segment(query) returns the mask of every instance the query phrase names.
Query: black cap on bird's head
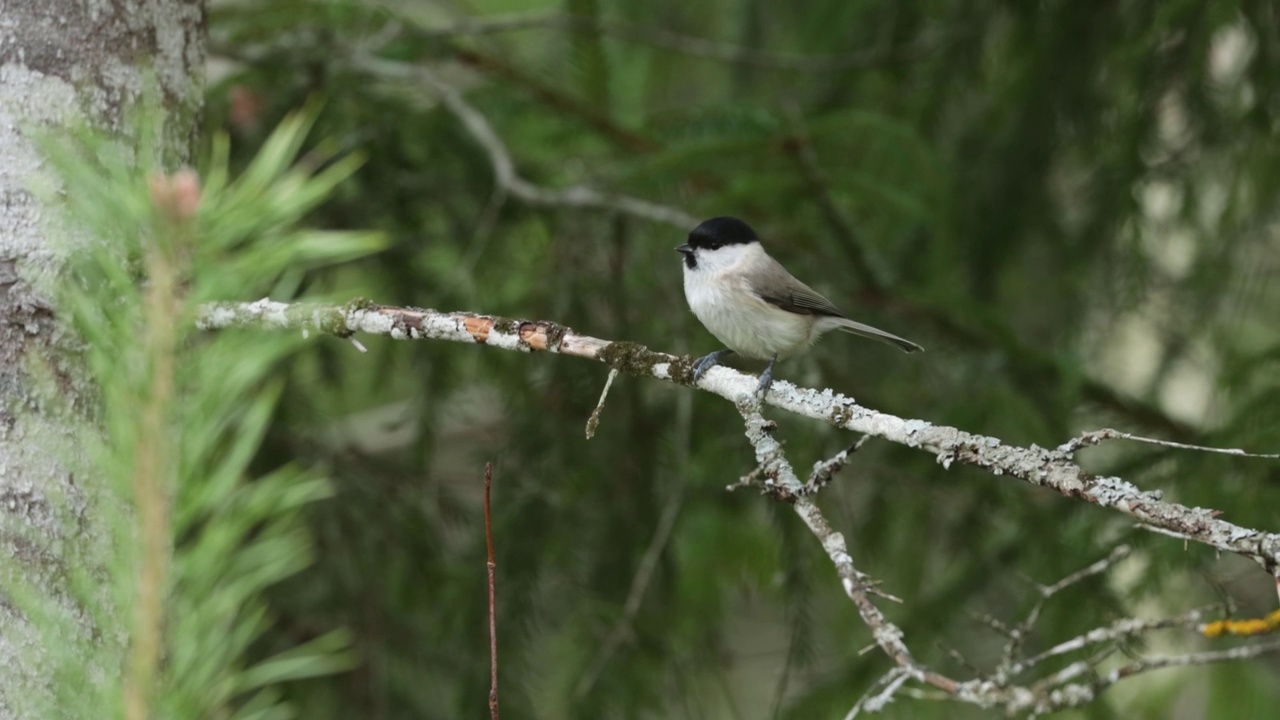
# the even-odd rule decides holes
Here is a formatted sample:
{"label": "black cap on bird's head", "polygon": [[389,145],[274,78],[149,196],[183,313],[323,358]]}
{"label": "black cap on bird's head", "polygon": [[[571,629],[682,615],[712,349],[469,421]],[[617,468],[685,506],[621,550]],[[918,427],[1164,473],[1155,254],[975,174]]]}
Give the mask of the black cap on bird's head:
{"label": "black cap on bird's head", "polygon": [[[727,215],[709,219],[701,223],[690,232],[687,243],[677,247],[677,251],[685,254],[687,260],[692,260],[693,251],[701,249],[713,250],[730,245],[743,245],[760,241],[752,228],[742,220]],[[695,266],[690,262],[690,267]]]}
{"label": "black cap on bird's head", "polygon": [[722,216],[705,220],[690,232],[688,243],[695,249],[705,248],[712,249],[728,245],[758,242],[759,238],[751,227],[745,222],[737,218],[726,216]]}

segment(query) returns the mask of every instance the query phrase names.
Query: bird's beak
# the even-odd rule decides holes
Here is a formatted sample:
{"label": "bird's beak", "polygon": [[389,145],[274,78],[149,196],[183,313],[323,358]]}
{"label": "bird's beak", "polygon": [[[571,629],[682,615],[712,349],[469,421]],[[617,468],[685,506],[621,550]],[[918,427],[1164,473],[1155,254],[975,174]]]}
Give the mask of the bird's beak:
{"label": "bird's beak", "polygon": [[674,248],[676,251],[686,255],[689,255],[693,253],[693,249],[688,243],[677,246],[678,247]]}

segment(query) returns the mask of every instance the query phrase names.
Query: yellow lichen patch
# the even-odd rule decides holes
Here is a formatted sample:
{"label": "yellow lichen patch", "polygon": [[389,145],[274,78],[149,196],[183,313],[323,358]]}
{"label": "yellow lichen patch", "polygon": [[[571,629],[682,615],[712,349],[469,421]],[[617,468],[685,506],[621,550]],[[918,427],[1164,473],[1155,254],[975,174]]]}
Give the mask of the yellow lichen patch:
{"label": "yellow lichen patch", "polygon": [[1211,638],[1227,635],[1242,636],[1258,635],[1273,632],[1280,629],[1280,609],[1273,611],[1263,618],[1236,620],[1226,619],[1212,622],[1203,626],[1201,631],[1204,636]]}

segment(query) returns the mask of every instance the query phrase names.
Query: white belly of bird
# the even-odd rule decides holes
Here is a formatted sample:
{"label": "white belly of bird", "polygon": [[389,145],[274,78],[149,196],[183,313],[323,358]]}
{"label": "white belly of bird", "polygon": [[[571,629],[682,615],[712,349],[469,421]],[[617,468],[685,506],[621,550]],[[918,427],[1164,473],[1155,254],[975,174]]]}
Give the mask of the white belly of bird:
{"label": "white belly of bird", "polygon": [[711,333],[728,348],[743,356],[759,359],[769,359],[776,353],[783,359],[810,346],[817,336],[812,316],[789,313],[760,299],[742,282],[713,281],[706,273],[685,271],[684,286],[686,297],[694,314]]}

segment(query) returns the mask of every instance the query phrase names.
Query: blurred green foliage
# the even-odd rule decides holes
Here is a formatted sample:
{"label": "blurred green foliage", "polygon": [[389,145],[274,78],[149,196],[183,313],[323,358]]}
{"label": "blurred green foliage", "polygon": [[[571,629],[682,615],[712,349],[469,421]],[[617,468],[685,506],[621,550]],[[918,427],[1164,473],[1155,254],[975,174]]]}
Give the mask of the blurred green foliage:
{"label": "blurred green foliage", "polygon": [[[298,160],[315,112],[285,117],[244,171],[229,172],[227,137],[216,138],[202,173],[167,173],[155,162],[158,111],[139,112],[138,146],[85,131],[45,139],[44,150],[63,183],[47,198],[62,218],[63,242],[75,242],[57,296],[80,341],[72,350],[86,370],[48,379],[77,390],[64,412],[88,417],[96,429],[79,438],[93,481],[71,481],[72,492],[52,503],[64,522],[59,538],[27,537],[31,557],[64,561],[27,569],[18,561],[1,566],[5,602],[11,601],[41,630],[45,643],[13,668],[25,680],[7,700],[21,717],[123,717],[129,696],[142,717],[272,719],[294,716],[278,684],[351,668],[351,642],[341,626],[293,637],[273,651],[256,650],[277,621],[263,590],[304,569],[314,553],[304,522],[305,510],[333,492],[312,461],[289,459],[268,466],[256,461],[285,387],[276,375],[305,344],[300,337],[243,332],[205,334],[195,327],[198,305],[230,293],[296,292],[293,276],[376,252],[383,244],[376,232],[300,231],[296,224],[357,168],[360,160],[320,146]],[[146,682],[129,657],[145,626],[158,628],[160,646],[151,656]],[[160,599],[149,607],[141,598],[145,585]]]}
{"label": "blurred green foliage", "polygon": [[[700,355],[716,346],[684,306],[675,246],[687,231],[612,212],[528,206],[496,190],[488,155],[424,86],[363,71],[351,58],[363,53],[428,67],[464,92],[506,142],[521,177],[551,188],[583,183],[681,207],[699,217],[733,213],[750,221],[785,265],[858,318],[924,344],[919,357],[841,336],[778,368],[779,377],[847,392],[870,406],[1027,444],[1056,445],[1081,430],[1105,426],[1219,446],[1275,449],[1280,421],[1276,208],[1280,56],[1275,5],[1261,0],[972,1],[569,0],[563,4],[261,0],[213,4],[208,22],[214,67],[205,124],[231,132],[231,164],[248,164],[279,117],[317,94],[325,99],[316,134],[363,153],[367,163],[308,218],[325,229],[380,229],[392,242],[382,254],[293,274],[292,291],[555,320],[592,335]],[[605,378],[602,367],[569,359],[372,338],[367,356],[329,339],[288,357],[286,385],[255,464],[262,471],[289,462],[330,467],[334,495],[308,509],[318,562],[272,593],[276,622],[260,645],[263,655],[339,626],[351,630],[359,664],[349,674],[288,687],[307,717],[447,718],[483,716],[488,683],[483,540],[477,506],[484,462],[494,461],[502,709],[506,718],[840,717],[890,662],[876,652],[812,538],[782,507],[723,487],[752,468],[737,416],[723,401],[628,377],[615,383],[596,438],[585,442],[582,430]],[[907,602],[886,608],[923,661],[960,676],[972,674],[948,650],[985,669],[998,659],[1002,639],[969,617],[973,611],[1016,621],[1035,594],[1020,576],[1050,583],[1128,541],[1140,558],[1051,602],[1027,649],[1035,651],[1121,615],[1157,616],[1231,596],[1247,616],[1272,609],[1274,590],[1263,572],[1134,528],[1124,518],[968,468],[943,469],[921,453],[872,441],[821,498],[863,569]],[[1246,525],[1277,530],[1280,471],[1273,463],[1114,445],[1085,454],[1085,463]],[[1210,697],[1209,717],[1247,717],[1278,700],[1272,663],[1163,672],[1084,711],[1087,716],[1164,717],[1184,698]],[[790,457],[801,469],[854,440],[815,423],[779,416]],[[676,518],[632,617],[623,610],[664,512]],[[900,699],[887,714],[900,717],[982,716],[961,707]],[[526,27],[485,33],[474,24],[515,16]],[[620,632],[621,644],[605,658],[606,639]],[[256,299],[248,287],[223,299]]]}

